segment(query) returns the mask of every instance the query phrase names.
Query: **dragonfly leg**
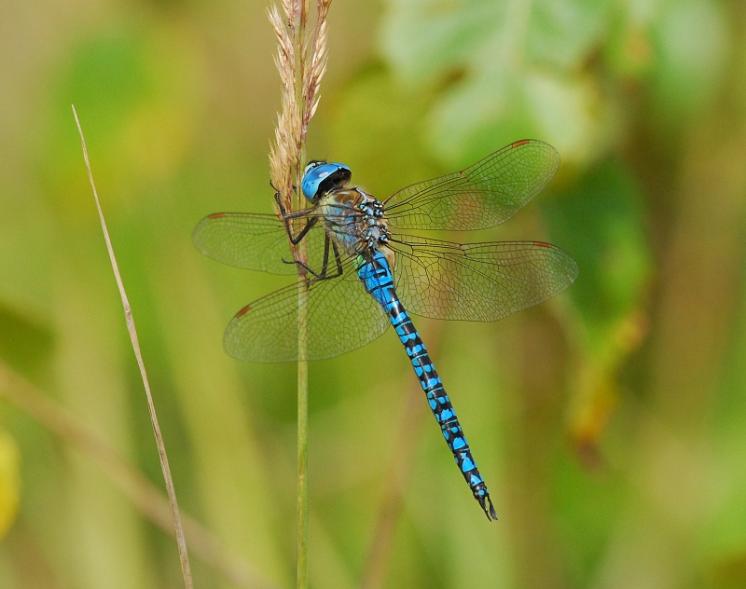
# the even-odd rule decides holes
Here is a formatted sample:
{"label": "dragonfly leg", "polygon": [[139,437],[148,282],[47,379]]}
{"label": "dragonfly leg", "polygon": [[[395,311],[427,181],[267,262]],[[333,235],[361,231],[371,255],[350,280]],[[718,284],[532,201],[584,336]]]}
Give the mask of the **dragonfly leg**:
{"label": "dragonfly leg", "polygon": [[[321,272],[315,277],[322,280],[335,278],[342,275],[343,271],[341,260],[336,243],[326,234],[325,240],[324,253]],[[336,269],[334,274],[329,273],[329,248],[330,244],[334,256]]]}
{"label": "dragonfly leg", "polygon": [[331,277],[337,277],[342,275],[343,271],[342,263],[340,255],[338,249],[337,245],[333,240],[332,242],[330,239],[334,255],[337,273]]}
{"label": "dragonfly leg", "polygon": [[298,266],[304,270],[304,271],[312,276],[316,279],[322,279],[324,278],[321,272],[316,272],[306,264],[303,262],[298,260],[288,261],[283,259],[283,262],[287,264],[294,264]]}
{"label": "dragonfly leg", "polygon": [[308,265],[301,261],[297,260],[290,262],[283,260],[283,262],[290,263],[294,263],[305,270],[309,274],[310,274],[317,280],[321,280],[325,279],[328,267],[329,247],[330,240],[328,235],[325,234],[324,251],[321,270],[318,273],[311,269]]}
{"label": "dragonfly leg", "polygon": [[[316,272],[303,262],[298,260],[289,261],[283,260],[283,262],[290,264],[295,264],[301,267],[317,281],[332,279],[341,276],[343,272],[343,268],[340,255],[336,243],[331,240],[327,234],[325,238],[324,254],[321,271]],[[329,248],[330,244],[334,255],[335,267],[333,273],[329,273]]]}
{"label": "dragonfly leg", "polygon": [[325,280],[337,277],[341,275],[341,268],[337,270],[335,274],[328,273],[328,269],[325,267],[319,272],[314,271],[312,268],[303,262],[298,260],[289,261],[283,260],[284,263],[290,264],[294,264],[302,268],[306,272],[312,276],[316,281]]}
{"label": "dragonfly leg", "polygon": [[288,213],[282,203],[279,192],[275,192],[275,199],[285,226],[289,239],[293,245],[297,245],[305,236],[312,227],[317,223],[318,217],[312,217],[307,220],[305,226],[301,229],[297,235],[293,236],[290,220],[297,218],[302,218],[308,216],[310,209],[299,211],[292,213]]}

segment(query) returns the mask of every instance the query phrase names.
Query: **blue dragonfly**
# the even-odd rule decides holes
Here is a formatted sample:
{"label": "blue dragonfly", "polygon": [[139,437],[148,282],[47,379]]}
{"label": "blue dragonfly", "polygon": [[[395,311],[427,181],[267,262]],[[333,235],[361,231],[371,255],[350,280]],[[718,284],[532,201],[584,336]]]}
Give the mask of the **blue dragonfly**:
{"label": "blue dragonfly", "polygon": [[[258,299],[239,310],[226,328],[223,344],[228,354],[240,360],[268,362],[327,359],[360,347],[379,337],[390,324],[401,341],[441,432],[463,477],[489,520],[498,517],[447,392],[409,313],[431,318],[472,321],[494,321],[542,301],[568,287],[578,274],[575,262],[559,248],[542,241],[517,241],[462,243],[419,235],[430,230],[469,230],[487,228],[506,221],[544,187],[558,168],[559,158],[555,148],[537,140],[519,140],[457,172],[408,186],[381,201],[351,182],[351,169],[344,164],[312,160],[305,168],[301,188],[310,205],[302,211],[286,212],[276,194],[280,214],[214,213],[201,220],[192,235],[197,248],[211,258],[233,266],[279,274],[296,274],[299,263],[306,278]],[[306,261],[293,261],[289,243],[305,245]],[[306,346],[298,346],[299,319],[305,320]],[[305,314],[299,314],[299,289],[307,289]]]}

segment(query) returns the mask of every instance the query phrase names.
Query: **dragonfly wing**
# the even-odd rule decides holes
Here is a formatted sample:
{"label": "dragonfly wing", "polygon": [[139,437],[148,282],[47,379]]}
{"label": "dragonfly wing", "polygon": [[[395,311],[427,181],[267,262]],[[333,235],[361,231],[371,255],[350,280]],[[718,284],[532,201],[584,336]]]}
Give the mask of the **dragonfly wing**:
{"label": "dragonfly wing", "polygon": [[395,193],[385,201],[386,214],[393,229],[460,230],[480,229],[500,224],[509,218],[543,188],[554,175],[559,164],[559,155],[551,145],[535,140],[521,140],[513,143],[495,152],[464,170],[408,186]]}
{"label": "dragonfly wing", "polygon": [[534,241],[494,242],[462,244],[445,241],[407,236],[392,243],[392,248],[397,252],[394,271],[397,283],[397,291],[406,307],[415,314],[438,319],[477,321],[495,321],[527,307],[537,304],[562,291],[574,281],[579,271],[573,259],[557,247],[545,242]]}
{"label": "dragonfly wing", "polygon": [[366,293],[356,273],[355,259],[348,259],[343,265],[343,274],[338,277],[311,282],[307,295],[307,342],[306,351],[299,350],[298,341],[299,323],[298,318],[299,298],[305,286],[299,282],[274,292],[246,306],[237,313],[226,328],[224,339],[224,345],[227,352],[236,359],[260,362],[278,362],[302,360],[318,360],[330,358],[363,346],[382,334],[388,325],[388,319],[374,299]]}
{"label": "dragonfly wing", "polygon": [[[224,212],[208,215],[199,222],[193,233],[193,240],[196,247],[200,252],[217,261],[232,266],[276,274],[297,274],[295,264],[285,262],[293,260],[287,233],[283,222],[273,214],[235,213]],[[316,222],[314,226],[303,239],[307,249],[308,265],[315,270],[322,268],[325,245],[325,233],[322,222]],[[296,235],[311,217],[296,220],[293,231]]]}

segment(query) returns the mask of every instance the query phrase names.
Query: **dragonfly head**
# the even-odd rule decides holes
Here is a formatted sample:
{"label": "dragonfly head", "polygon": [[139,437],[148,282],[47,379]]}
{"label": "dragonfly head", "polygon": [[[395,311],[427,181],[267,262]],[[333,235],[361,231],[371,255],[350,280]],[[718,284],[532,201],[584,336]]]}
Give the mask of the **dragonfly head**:
{"label": "dragonfly head", "polygon": [[347,165],[340,163],[333,163],[324,161],[312,160],[305,167],[302,183],[302,190],[307,199],[314,201],[318,199],[321,195],[333,189],[344,185],[351,179],[351,170]]}

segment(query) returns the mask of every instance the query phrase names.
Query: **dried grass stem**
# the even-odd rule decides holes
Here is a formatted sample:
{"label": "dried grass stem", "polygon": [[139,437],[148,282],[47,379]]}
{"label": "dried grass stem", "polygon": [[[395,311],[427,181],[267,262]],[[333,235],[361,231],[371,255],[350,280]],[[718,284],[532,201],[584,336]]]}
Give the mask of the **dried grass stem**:
{"label": "dried grass stem", "polygon": [[[274,141],[271,146],[269,155],[271,180],[286,211],[302,209],[304,199],[300,189],[305,158],[305,143],[309,124],[317,109],[320,97],[320,85],[327,65],[327,18],[331,0],[316,0],[315,25],[309,35],[307,0],[281,0],[281,9],[275,5],[270,8],[268,15],[277,39],[275,62],[282,84],[281,107],[277,117]],[[308,587],[308,366],[306,361],[307,335],[307,289],[300,288],[298,299],[298,324],[297,419],[298,436],[297,447],[297,567],[296,586],[300,589]],[[306,263],[305,244],[301,241],[297,246],[291,244],[294,260]],[[298,264],[299,280],[308,283],[303,267]]]}
{"label": "dried grass stem", "polygon": [[172,522],[174,527],[184,585],[186,589],[192,589],[193,585],[191,570],[185,536],[179,510],[169,463],[162,435],[140,346],[132,310],[123,283],[94,180],[87,147],[77,111],[73,104],[72,111],[80,138],[82,151],[89,182],[96,206],[107,250],[119,292],[131,343],[143,384],[150,419],[171,510]]}

